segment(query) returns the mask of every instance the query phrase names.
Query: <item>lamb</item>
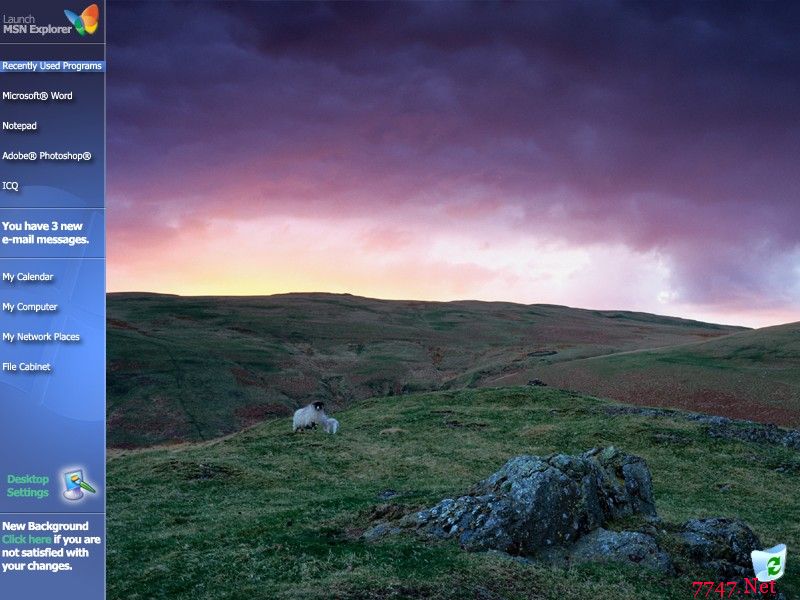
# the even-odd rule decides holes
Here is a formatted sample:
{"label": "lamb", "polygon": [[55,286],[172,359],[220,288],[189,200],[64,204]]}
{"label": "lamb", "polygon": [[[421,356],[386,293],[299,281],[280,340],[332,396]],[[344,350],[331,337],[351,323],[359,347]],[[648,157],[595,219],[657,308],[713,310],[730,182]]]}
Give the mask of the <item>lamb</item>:
{"label": "lamb", "polygon": [[326,432],[332,434],[337,434],[339,427],[339,422],[336,418],[328,417],[325,421],[323,427]]}
{"label": "lamb", "polygon": [[324,427],[328,418],[324,410],[324,402],[318,401],[295,411],[293,419],[293,432],[297,432],[301,430],[316,428],[317,425]]}

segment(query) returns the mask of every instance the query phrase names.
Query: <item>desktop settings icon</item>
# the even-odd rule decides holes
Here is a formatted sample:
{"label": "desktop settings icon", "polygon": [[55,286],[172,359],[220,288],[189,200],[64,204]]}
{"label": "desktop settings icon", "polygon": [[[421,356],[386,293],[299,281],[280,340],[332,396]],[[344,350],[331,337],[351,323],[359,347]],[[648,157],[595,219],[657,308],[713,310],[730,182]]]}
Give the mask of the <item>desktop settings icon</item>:
{"label": "desktop settings icon", "polygon": [[84,480],[83,469],[76,469],[63,473],[66,488],[63,495],[67,500],[74,501],[81,500],[84,496],[83,489],[93,494],[97,493],[96,489]]}

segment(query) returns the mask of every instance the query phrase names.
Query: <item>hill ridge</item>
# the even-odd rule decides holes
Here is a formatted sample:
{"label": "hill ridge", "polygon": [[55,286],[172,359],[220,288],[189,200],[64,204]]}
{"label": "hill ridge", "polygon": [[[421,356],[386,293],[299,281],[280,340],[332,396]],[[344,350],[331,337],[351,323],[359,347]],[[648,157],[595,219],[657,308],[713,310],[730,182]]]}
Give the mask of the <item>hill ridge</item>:
{"label": "hill ridge", "polygon": [[108,378],[109,444],[120,448],[163,442],[213,438],[265,419],[286,415],[298,406],[320,398],[338,409],[358,399],[422,391],[478,386],[501,374],[520,373],[534,366],[623,351],[716,337],[742,328],[625,311],[598,311],[557,306],[475,301],[440,302],[381,300],[327,293],[220,297],[136,293],[108,294]]}

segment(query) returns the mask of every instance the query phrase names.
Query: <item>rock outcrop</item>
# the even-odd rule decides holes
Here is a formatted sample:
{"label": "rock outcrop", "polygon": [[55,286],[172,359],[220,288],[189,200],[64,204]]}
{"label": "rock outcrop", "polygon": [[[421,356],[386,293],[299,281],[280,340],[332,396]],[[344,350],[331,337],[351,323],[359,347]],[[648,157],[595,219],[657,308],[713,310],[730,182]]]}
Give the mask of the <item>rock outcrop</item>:
{"label": "rock outcrop", "polygon": [[[751,577],[750,552],[763,546],[755,533],[741,520],[721,518],[696,519],[679,526],[664,524],[656,513],[650,471],[642,458],[609,447],[590,450],[576,456],[556,454],[543,457],[526,455],[513,458],[491,476],[476,484],[463,496],[445,499],[428,509],[392,518],[383,518],[363,535],[368,540],[405,531],[436,539],[456,539],[464,549],[472,551],[496,551],[525,560],[538,560],[568,564],[591,562],[622,562],[637,565],[664,573],[683,572],[713,572],[721,578]],[[637,530],[614,530],[624,518],[630,529],[640,523]]]}
{"label": "rock outcrop", "polygon": [[395,524],[381,524],[366,533],[368,538],[378,537],[393,530],[412,529],[422,534],[438,538],[456,538],[466,550],[497,550],[515,555],[533,555],[539,550],[550,546],[573,542],[583,535],[616,520],[633,515],[655,516],[651,477],[644,460],[611,448],[590,450],[578,456],[557,454],[546,457],[520,456],[511,459],[497,472],[472,487],[467,495],[453,499],[445,499],[433,507],[408,516]]}
{"label": "rock outcrop", "polygon": [[498,550],[517,555],[534,555],[538,549],[575,540],[583,534],[602,526],[610,521],[635,514],[654,515],[655,511],[650,474],[643,460],[620,452],[613,448],[593,450],[578,456],[558,454],[549,457],[521,456],[511,459],[498,471],[472,488],[468,495],[455,499],[446,499],[435,506],[409,517],[405,523],[423,533],[441,538],[457,537],[463,547],[470,550]]}

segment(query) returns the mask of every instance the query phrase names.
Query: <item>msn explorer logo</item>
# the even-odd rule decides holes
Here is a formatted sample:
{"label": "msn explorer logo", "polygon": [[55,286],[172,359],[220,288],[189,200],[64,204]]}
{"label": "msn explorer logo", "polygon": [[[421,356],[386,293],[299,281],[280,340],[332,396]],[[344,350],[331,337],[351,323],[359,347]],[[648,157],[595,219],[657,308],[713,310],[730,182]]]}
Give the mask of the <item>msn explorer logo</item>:
{"label": "msn explorer logo", "polygon": [[80,16],[69,10],[64,11],[65,15],[78,33],[84,37],[87,33],[92,36],[96,31],[99,24],[99,8],[97,4],[92,4],[82,11]]}

